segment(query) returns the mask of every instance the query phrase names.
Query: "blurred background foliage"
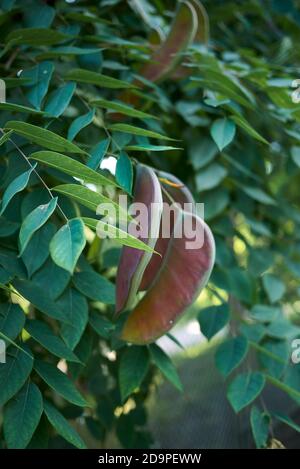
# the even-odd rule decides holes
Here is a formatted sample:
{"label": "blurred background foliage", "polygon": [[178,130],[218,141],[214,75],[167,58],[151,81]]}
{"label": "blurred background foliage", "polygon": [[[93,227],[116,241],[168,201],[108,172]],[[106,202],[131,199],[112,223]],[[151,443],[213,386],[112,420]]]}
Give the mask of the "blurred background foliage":
{"label": "blurred background foliage", "polygon": [[[152,81],[143,73],[153,53],[165,44],[178,4],[165,0],[40,1],[0,0],[1,47],[0,74],[6,85],[7,103],[0,103],[2,131],[0,165],[1,214],[0,223],[0,279],[1,285],[0,332],[7,342],[7,363],[0,366],[0,398],[3,447],[127,447],[261,447],[296,446],[299,429],[300,367],[291,361],[293,340],[300,337],[299,319],[300,235],[299,187],[300,175],[300,97],[297,90],[299,51],[297,46],[300,24],[299,1],[202,1],[184,2],[194,12],[200,7],[192,29],[175,30],[171,54],[164,52],[162,60],[156,63],[157,80]],[[130,193],[136,160],[174,174],[187,184],[198,202],[205,203],[205,217],[216,239],[216,263],[208,286],[174,330],[173,337],[160,340],[158,345],[175,358],[183,384],[183,393],[161,384],[157,369],[179,388],[178,376],[169,358],[148,347],[131,347],[117,340],[118,324],[113,324],[114,281],[121,246],[110,240],[99,241],[87,222],[76,270],[49,251],[49,242],[67,220],[77,220],[76,229],[81,229],[84,217],[95,218],[96,194],[90,203],[78,198],[78,182],[57,162],[42,161],[30,175],[27,157],[39,149],[58,149],[61,144],[64,151],[114,184],[114,167],[118,184]],[[72,184],[72,188],[61,190],[55,212],[51,211],[41,225],[28,226],[28,215],[41,204],[49,204],[49,189],[62,184]],[[24,225],[31,235],[25,247],[19,232]],[[154,117],[134,115],[121,102]],[[19,419],[20,404],[25,407],[25,418]],[[52,134],[39,134],[38,129],[48,129]],[[69,141],[56,142],[55,134]],[[165,141],[164,136],[176,139],[176,143]],[[174,342],[183,340],[184,351]],[[182,150],[162,148],[175,145]],[[163,135],[156,139],[149,132]]]}

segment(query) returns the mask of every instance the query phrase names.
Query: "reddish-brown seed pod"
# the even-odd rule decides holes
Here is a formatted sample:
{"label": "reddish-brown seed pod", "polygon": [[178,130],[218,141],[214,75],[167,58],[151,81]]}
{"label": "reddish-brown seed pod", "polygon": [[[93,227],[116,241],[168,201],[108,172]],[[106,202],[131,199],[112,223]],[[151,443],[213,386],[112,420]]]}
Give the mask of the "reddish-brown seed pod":
{"label": "reddish-brown seed pod", "polygon": [[[172,232],[174,228],[174,223],[175,215],[170,217],[170,214],[166,205],[164,205],[164,209],[162,213],[162,219],[160,229],[159,237],[155,245],[155,251],[161,255],[152,255],[151,259],[145,270],[139,289],[142,291],[148,289],[154,280],[160,269],[166,252],[168,247]],[[165,181],[164,186],[165,196],[163,193],[164,204],[171,204],[174,202],[183,210],[192,212],[195,208],[195,201],[189,189],[175,176],[169,173],[159,171],[158,175],[161,181]],[[163,229],[165,223],[170,225],[170,233],[169,237],[163,237]],[[172,184],[166,184],[167,180]]]}
{"label": "reddish-brown seed pod", "polygon": [[[134,203],[140,203],[144,204],[147,210],[139,220],[141,228],[147,227],[147,231],[146,236],[136,236],[150,247],[154,248],[159,232],[162,208],[162,196],[160,184],[156,175],[152,169],[143,165],[138,165],[136,171],[136,178],[134,192]],[[116,314],[133,306],[140,283],[145,270],[151,258],[152,253],[141,251],[141,250],[125,246],[122,251],[121,257],[118,268],[116,282]]]}
{"label": "reddish-brown seed pod", "polygon": [[169,34],[166,39],[159,48],[155,50],[146,66],[140,71],[140,75],[149,80],[154,82],[158,82],[162,80],[171,73],[182,59],[181,53],[187,49],[187,48],[193,41],[197,32],[198,24],[197,14],[193,5],[188,1],[184,1],[180,3],[177,13],[171,26]]}
{"label": "reddish-brown seed pod", "polygon": [[[169,243],[162,267],[150,288],[126,320],[121,336],[122,340],[137,344],[145,344],[153,342],[171,329],[176,321],[181,317],[185,310],[197,297],[208,281],[214,263],[215,253],[215,245],[211,231],[204,221],[196,215],[180,211],[180,215],[177,219],[172,238]],[[192,223],[195,230],[203,230],[204,238],[202,247],[195,249],[187,249],[187,242],[193,241],[185,236],[176,237],[177,227],[184,222]]]}

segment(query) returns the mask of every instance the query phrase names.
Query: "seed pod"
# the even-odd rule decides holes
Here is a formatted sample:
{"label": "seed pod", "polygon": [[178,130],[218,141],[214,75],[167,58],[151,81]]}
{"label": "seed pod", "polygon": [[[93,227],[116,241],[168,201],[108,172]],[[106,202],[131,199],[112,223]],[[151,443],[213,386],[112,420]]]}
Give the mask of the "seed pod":
{"label": "seed pod", "polygon": [[[203,44],[207,45],[209,38],[209,18],[206,10],[203,4],[198,0],[189,0],[194,8],[195,9],[198,21],[197,20],[198,25],[196,34],[194,38],[194,42]],[[189,68],[183,65],[179,65],[174,71],[171,77],[176,80],[183,79],[189,76],[190,72]],[[189,63],[188,57],[185,62]]]}
{"label": "seed pod", "polygon": [[[178,65],[183,59],[183,54],[194,41],[198,26],[198,18],[195,8],[191,2],[187,1],[182,1],[179,5],[178,9],[170,28],[169,33],[166,38],[161,44],[153,53],[144,67],[139,71],[139,75],[147,80],[155,82],[160,82],[172,74]],[[119,96],[119,99],[135,107],[139,104],[139,96],[128,90]],[[125,119],[123,115],[115,113],[110,115],[111,118],[120,120]],[[140,80],[133,82],[143,89],[143,84]]]}
{"label": "seed pod", "polygon": [[[213,237],[209,228],[201,218],[193,214],[180,211],[180,216],[178,216],[163,264],[153,284],[126,320],[121,336],[123,340],[136,344],[144,344],[151,343],[171,329],[176,321],[180,318],[185,310],[197,297],[208,281],[214,263],[215,253],[215,246]],[[202,247],[194,249],[189,249],[187,243],[192,241],[188,236],[176,237],[181,223],[192,223],[194,230],[203,230],[204,239]]]}
{"label": "seed pod", "polygon": [[[140,227],[146,231],[146,235],[136,236],[153,249],[158,238],[162,208],[162,196],[160,184],[156,175],[152,169],[143,165],[138,165],[136,171],[136,179],[134,191],[134,203],[143,203],[147,209],[140,217]],[[124,310],[131,308],[135,301],[137,292],[145,270],[153,254],[136,249],[127,246],[123,248],[121,258],[119,263],[116,281],[116,312],[117,314]]]}
{"label": "seed pod", "polygon": [[191,3],[195,9],[197,15],[198,21],[198,26],[197,33],[196,33],[194,41],[198,43],[202,43],[207,44],[209,40],[210,28],[209,23],[209,19],[208,14],[204,6],[201,1],[197,0],[190,0]]}
{"label": "seed pod", "polygon": [[[164,204],[164,211],[162,213],[162,218],[159,236],[155,246],[155,251],[161,255],[152,255],[151,259],[145,270],[139,290],[147,290],[154,280],[160,269],[169,244],[170,238],[174,228],[174,218],[169,216],[169,212]],[[164,185],[164,188],[167,194],[164,197],[164,203],[170,204],[172,200],[183,210],[192,212],[195,207],[195,201],[189,189],[175,176],[169,173],[163,172],[159,172],[158,175],[161,181]],[[169,223],[170,229],[170,237],[164,237],[163,234],[164,222]],[[168,180],[171,184],[167,184]]]}
{"label": "seed pod", "polygon": [[177,13],[171,26],[169,34],[166,39],[158,49],[154,52],[146,66],[140,71],[140,75],[149,80],[154,82],[158,82],[162,80],[170,74],[182,59],[181,53],[186,50],[193,41],[197,32],[198,23],[197,14],[193,5],[188,1],[184,1],[180,3]]}

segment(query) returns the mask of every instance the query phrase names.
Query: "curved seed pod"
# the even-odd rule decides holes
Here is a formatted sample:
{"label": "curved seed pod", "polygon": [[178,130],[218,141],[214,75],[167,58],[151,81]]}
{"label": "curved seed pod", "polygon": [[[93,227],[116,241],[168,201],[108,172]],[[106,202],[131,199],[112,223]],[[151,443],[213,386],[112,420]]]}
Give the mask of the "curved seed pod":
{"label": "curved seed pod", "polygon": [[[161,267],[166,252],[170,241],[170,237],[164,237],[162,233],[164,218],[167,217],[170,224],[170,236],[174,228],[174,219],[168,215],[170,214],[166,209],[165,205],[162,214],[162,219],[159,237],[155,245],[155,251],[161,255],[152,255],[151,259],[145,270],[139,290],[142,291],[147,290],[154,280]],[[195,201],[189,189],[175,176],[169,173],[160,171],[158,175],[162,183],[164,183],[166,191],[174,202],[179,205],[182,210],[193,212],[195,207]],[[170,203],[170,199],[164,195],[164,203]]]}
{"label": "curved seed pod", "polygon": [[170,74],[182,59],[181,53],[192,43],[196,35],[198,23],[196,10],[189,1],[184,1],[179,6],[177,13],[171,26],[170,31],[166,39],[161,46],[161,47],[156,50],[151,57],[148,64],[140,71],[140,75],[149,80],[155,82],[160,81]]}
{"label": "curved seed pod", "polygon": [[[207,44],[209,40],[209,34],[210,29],[209,24],[209,18],[206,10],[202,3],[198,0],[189,0],[193,6],[196,12],[198,21],[198,25],[196,34],[194,40],[195,43]],[[189,68],[185,67],[182,65],[176,69],[172,75],[172,79],[182,79],[188,76],[190,72]]]}
{"label": "curved seed pod", "polygon": [[207,44],[209,40],[210,29],[209,26],[209,18],[206,10],[201,1],[197,0],[189,0],[195,9],[197,16],[198,22],[198,26],[194,41],[196,42],[203,43]]}
{"label": "curved seed pod", "polygon": [[[197,30],[198,25],[197,14],[193,5],[188,1],[183,1],[180,4],[172,24],[168,35],[158,48],[155,49],[149,60],[147,65],[139,71],[139,75],[150,81],[157,82],[161,81],[171,74],[182,60],[182,54],[194,40]],[[137,106],[140,98],[129,90],[120,94],[119,99],[133,106]],[[109,115],[113,119],[123,120],[124,116],[116,113]],[[137,80],[133,84],[138,84],[139,88],[143,88],[143,83]]]}
{"label": "curved seed pod", "polygon": [[[137,165],[136,178],[134,193],[134,203],[141,203],[145,204],[147,211],[140,216],[140,227],[147,229],[146,237],[142,231],[139,239],[146,243],[149,247],[154,248],[159,232],[162,208],[162,197],[161,188],[157,176],[151,168],[143,165]],[[152,253],[145,252],[127,246],[123,248],[121,258],[119,263],[116,281],[116,313],[129,308],[133,305],[145,269],[151,258]]]}
{"label": "curved seed pod", "polygon": [[[214,263],[215,253],[215,246],[213,237],[209,228],[202,219],[191,213],[182,212],[177,220],[163,265],[156,279],[148,291],[129,316],[125,324],[121,335],[123,340],[137,344],[144,344],[151,343],[171,329],[176,321],[180,318],[185,310],[197,297],[208,281]],[[175,237],[181,222],[193,224],[193,229],[204,231],[204,241],[202,246],[195,249],[189,249],[186,243],[192,240],[186,236]]]}

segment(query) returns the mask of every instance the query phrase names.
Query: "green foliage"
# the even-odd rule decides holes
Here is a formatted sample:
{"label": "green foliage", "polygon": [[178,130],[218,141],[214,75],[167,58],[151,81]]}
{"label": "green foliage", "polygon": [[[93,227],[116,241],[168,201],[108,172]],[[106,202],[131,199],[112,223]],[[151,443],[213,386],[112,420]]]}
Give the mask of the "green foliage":
{"label": "green foliage", "polygon": [[178,390],[182,391],[182,385],[179,377],[175,367],[169,357],[160,347],[155,344],[150,344],[150,351],[151,357],[154,363],[159,369],[162,373]]}
{"label": "green foliage", "polygon": [[213,124],[210,130],[211,135],[213,139],[217,145],[221,152],[226,146],[230,144],[233,139],[235,135],[236,129],[234,122],[231,120],[225,118],[223,119],[217,119]]}
{"label": "green foliage", "polygon": [[[50,445],[86,447],[81,427],[102,442],[113,432],[125,448],[150,446],[145,407],[157,369],[178,389],[182,388],[173,362],[159,346],[132,347],[118,339],[122,320],[114,321],[116,255],[118,244],[153,252],[145,243],[102,221],[96,210],[99,203],[111,203],[124,222],[130,218],[126,210],[117,204],[115,194],[132,191],[136,160],[177,176],[188,185],[196,200],[205,203],[205,215],[216,239],[217,257],[210,283],[196,308],[202,333],[209,340],[217,334],[222,341],[216,352],[216,366],[225,378],[229,377],[228,398],[236,413],[250,404],[260,395],[266,381],[299,402],[300,373],[290,361],[292,339],[300,337],[298,287],[300,271],[299,154],[300,106],[292,100],[290,87],[297,74],[299,25],[298,2],[266,2],[249,1],[225,5],[221,0],[204,2],[208,16],[196,0],[182,2],[178,15],[174,15],[174,1],[142,1],[153,12],[147,22],[131,2],[99,2],[97,9],[91,0],[73,5],[61,2],[26,1],[0,1],[0,19],[3,47],[0,56],[0,76],[6,83],[6,102],[0,102],[0,335],[7,344],[6,364],[0,363],[0,406],[4,406],[0,447],[35,448]],[[274,419],[299,431],[299,425],[283,414],[269,412],[267,401],[263,411],[252,405],[249,424],[257,447],[266,447]],[[159,25],[165,41],[159,49],[149,42],[149,31]],[[100,167],[107,157],[116,158],[116,176]],[[116,241],[96,237],[96,228],[103,233],[118,235]],[[209,21],[212,36],[208,41]],[[78,432],[70,421],[75,419]],[[248,360],[253,353],[258,360]]]}
{"label": "green foliage", "polygon": [[223,342],[218,349],[216,353],[216,365],[218,369],[225,377],[229,375],[236,367],[238,367],[245,358],[248,350],[248,342],[246,338],[242,336],[239,336]]}
{"label": "green foliage", "polygon": [[133,391],[134,392],[141,384],[147,372],[149,365],[149,355],[148,351],[146,347],[138,346],[132,346],[126,350],[121,357],[119,368],[119,376],[120,390],[123,403]]}
{"label": "green foliage", "polygon": [[252,431],[255,442],[257,448],[261,448],[266,447],[269,431],[270,416],[264,413],[254,405],[251,410],[251,414],[250,418],[251,426]]}
{"label": "green foliage", "polygon": [[70,443],[80,449],[86,448],[85,444],[78,434],[58,410],[48,402],[44,400],[44,411],[49,421],[53,426],[57,432],[61,436]]}
{"label": "green foliage", "polygon": [[212,306],[201,310],[198,317],[202,333],[209,339],[210,339],[221,330],[222,330],[229,320],[229,309],[227,304],[216,306]]}
{"label": "green foliage", "polygon": [[84,225],[81,219],[70,219],[64,226],[59,229],[52,239],[49,247],[51,256],[55,264],[73,274],[77,262],[85,246],[86,242],[84,234]]}
{"label": "green foliage", "polygon": [[22,449],[26,447],[30,441],[35,430],[40,420],[43,410],[43,404],[42,395],[38,387],[33,383],[28,380],[20,391],[9,402],[5,408],[4,417],[4,433],[8,448],[15,449]]}
{"label": "green foliage", "polygon": [[230,384],[228,390],[228,398],[234,410],[238,412],[251,403],[255,399],[259,396],[263,389],[265,384],[264,376],[260,373],[256,372],[249,372],[247,373],[239,374]]}

